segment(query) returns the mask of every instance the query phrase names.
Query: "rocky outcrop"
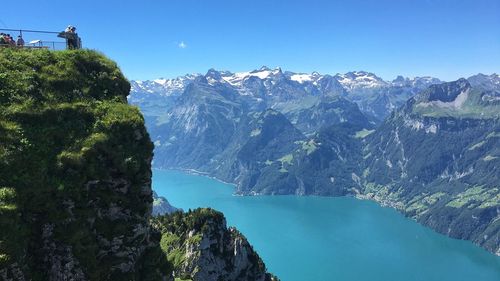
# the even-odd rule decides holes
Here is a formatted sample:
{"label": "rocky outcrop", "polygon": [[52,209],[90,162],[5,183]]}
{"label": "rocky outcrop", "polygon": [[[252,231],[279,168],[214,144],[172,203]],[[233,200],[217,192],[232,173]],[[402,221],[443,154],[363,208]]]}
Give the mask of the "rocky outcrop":
{"label": "rocky outcrop", "polygon": [[168,216],[159,217],[154,220],[155,227],[162,235],[160,244],[162,249],[167,255],[169,260],[174,266],[174,277],[199,281],[236,280],[260,281],[277,280],[277,278],[266,272],[265,265],[243,235],[234,228],[227,228],[224,216],[220,213],[210,209],[199,209],[185,213],[178,212]]}
{"label": "rocky outcrop", "polygon": [[127,104],[126,99],[130,86],[115,64],[96,52],[84,51],[51,52],[47,51],[1,50],[0,105],[0,224],[0,267],[5,280],[18,279],[22,274],[26,280],[128,280],[141,279],[141,260],[148,248],[154,246],[150,239],[149,220],[151,212],[151,163],[153,147],[139,111]]}
{"label": "rocky outcrop", "polygon": [[[131,87],[115,63],[95,52],[86,50],[53,52],[45,50],[4,49],[0,50],[0,280],[72,280],[173,280],[173,266],[166,257],[173,253],[160,249],[160,235],[151,229],[150,222],[153,204],[151,185],[151,165],[153,145],[146,130],[143,117],[137,108],[128,105],[126,98]],[[263,266],[261,259],[254,259],[242,266],[240,261],[235,264],[248,271],[241,276],[259,277]],[[213,247],[228,248],[249,247],[247,240],[224,239],[213,241]],[[219,261],[207,259],[202,262],[193,261],[198,272],[208,272],[218,268]],[[227,268],[220,268],[219,275],[226,276],[226,280],[242,280],[227,274]],[[188,233],[188,228],[175,229],[176,233]],[[252,250],[248,256],[257,255]],[[156,198],[163,204],[166,200]]]}

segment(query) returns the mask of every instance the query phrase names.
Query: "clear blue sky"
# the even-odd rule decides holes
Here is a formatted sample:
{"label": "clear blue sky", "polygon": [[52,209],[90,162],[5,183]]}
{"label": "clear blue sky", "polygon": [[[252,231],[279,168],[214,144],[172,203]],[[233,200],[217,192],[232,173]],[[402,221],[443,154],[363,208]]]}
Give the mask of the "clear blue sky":
{"label": "clear blue sky", "polygon": [[77,26],[85,46],[101,51],[117,61],[129,79],[149,79],[161,77],[173,77],[189,73],[204,73],[210,68],[235,71],[252,70],[264,65],[300,72],[338,73],[353,70],[365,70],[373,72],[386,79],[392,79],[399,74],[409,76],[430,75],[449,80],[481,72],[486,73],[500,72],[500,0],[320,0],[251,0],[134,0],[3,0],[1,4],[0,27],[52,30],[62,30],[68,23]]}

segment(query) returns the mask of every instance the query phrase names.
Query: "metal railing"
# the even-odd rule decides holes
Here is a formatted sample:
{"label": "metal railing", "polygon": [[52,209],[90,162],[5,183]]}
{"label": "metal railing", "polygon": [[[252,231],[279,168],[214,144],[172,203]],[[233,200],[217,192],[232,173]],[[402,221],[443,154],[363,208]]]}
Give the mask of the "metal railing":
{"label": "metal railing", "polygon": [[1,29],[0,27],[0,32],[10,34],[14,41],[17,41],[18,36],[22,37],[24,41],[24,45],[20,46],[8,44],[0,44],[0,47],[25,48],[36,49],[63,50],[68,48],[68,44],[67,40],[55,41],[62,32],[46,31],[35,30],[15,29]]}

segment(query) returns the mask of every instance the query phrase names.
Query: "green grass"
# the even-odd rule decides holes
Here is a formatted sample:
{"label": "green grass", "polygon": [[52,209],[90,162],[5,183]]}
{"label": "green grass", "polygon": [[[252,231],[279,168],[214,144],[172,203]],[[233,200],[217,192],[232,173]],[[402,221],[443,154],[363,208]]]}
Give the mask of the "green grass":
{"label": "green grass", "polygon": [[423,198],[422,200],[429,205],[433,205],[434,204],[444,196],[447,194],[443,192],[438,192]]}
{"label": "green grass", "polygon": [[186,240],[186,243],[190,244],[194,244],[195,245],[200,243],[202,239],[202,235],[200,234],[196,234],[190,237]]}
{"label": "green grass", "polygon": [[186,259],[184,250],[179,248],[175,248],[167,252],[167,257],[169,262],[176,268],[180,267],[185,261]]}
{"label": "green grass", "polygon": [[483,208],[491,206],[495,206],[500,205],[500,197],[498,193],[500,189],[496,188],[486,188],[483,186],[477,186],[470,188],[463,192],[456,195],[453,200],[447,203],[446,206],[456,208],[461,208],[474,202],[482,202],[480,206]]}

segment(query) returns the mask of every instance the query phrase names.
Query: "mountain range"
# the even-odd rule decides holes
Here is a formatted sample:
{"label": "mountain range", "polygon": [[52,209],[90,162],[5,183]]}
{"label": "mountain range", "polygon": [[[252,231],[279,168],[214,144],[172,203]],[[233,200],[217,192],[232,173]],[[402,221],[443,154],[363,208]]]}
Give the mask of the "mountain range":
{"label": "mountain range", "polygon": [[496,254],[500,254],[500,194],[499,189],[500,137],[500,76],[481,74],[451,82],[443,82],[436,78],[424,77],[410,79],[399,76],[392,81],[386,81],[371,73],[360,71],[334,75],[304,74],[263,67],[257,70],[241,73],[210,70],[204,75],[189,75],[170,80],[133,81],[129,102],[138,105],[144,114],[149,132],[155,144],[153,167],[197,171],[237,185],[237,193],[246,195],[281,194],[338,196],[345,195],[374,200],[397,209],[406,215],[440,232],[456,238],[468,239]]}
{"label": "mountain range", "polygon": [[171,100],[182,95],[188,85],[200,79],[205,79],[209,85],[223,84],[233,89],[241,95],[253,100],[264,107],[273,107],[273,102],[281,102],[285,99],[290,99],[321,95],[340,96],[356,103],[364,113],[381,121],[394,109],[400,106],[409,98],[430,85],[441,83],[439,79],[431,77],[424,77],[406,78],[399,76],[392,81],[386,81],[372,73],[364,71],[354,71],[343,74],[329,75],[324,75],[314,72],[309,74],[284,71],[279,68],[271,69],[265,66],[257,70],[246,72],[234,73],[227,71],[217,71],[211,68],[205,75],[197,74],[190,74],[172,79],[159,79],[143,81],[131,81],[133,97],[135,102],[139,102],[147,97],[147,102],[153,102],[148,94],[155,94],[155,99]]}

